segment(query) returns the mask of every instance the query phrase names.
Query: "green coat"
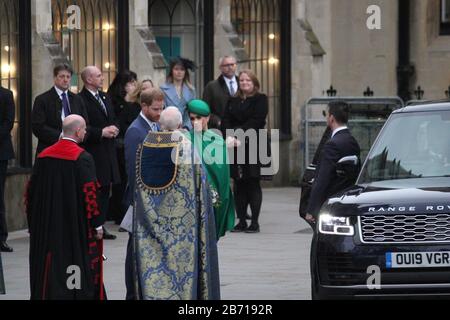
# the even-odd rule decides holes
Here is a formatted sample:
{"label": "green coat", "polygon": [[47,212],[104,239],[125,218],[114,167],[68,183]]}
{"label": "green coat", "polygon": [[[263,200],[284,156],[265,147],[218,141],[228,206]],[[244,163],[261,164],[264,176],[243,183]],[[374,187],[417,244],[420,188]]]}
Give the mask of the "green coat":
{"label": "green coat", "polygon": [[203,134],[194,134],[192,129],[187,135],[189,139],[195,146],[198,149],[201,144],[202,148],[202,162],[206,168],[208,175],[208,180],[212,189],[215,217],[217,235],[217,239],[223,237],[227,231],[231,231],[234,227],[235,221],[235,209],[234,200],[230,186],[230,170],[227,152],[227,148],[224,139],[219,135],[210,130],[203,132]]}

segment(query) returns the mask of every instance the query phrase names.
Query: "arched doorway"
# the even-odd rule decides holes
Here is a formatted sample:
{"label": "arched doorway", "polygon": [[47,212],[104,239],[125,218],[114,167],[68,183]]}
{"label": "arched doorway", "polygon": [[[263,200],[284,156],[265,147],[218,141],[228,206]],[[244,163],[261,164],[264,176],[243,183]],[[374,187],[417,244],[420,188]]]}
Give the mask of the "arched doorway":
{"label": "arched doorway", "polygon": [[[210,73],[212,61],[208,61],[212,55],[214,45],[211,37],[207,37],[214,34],[213,25],[208,23],[209,19],[213,14],[212,0],[149,0],[148,11],[148,24],[155,36],[157,42],[167,62],[173,57],[182,56],[190,59],[196,62],[198,69],[193,75],[193,82],[200,96],[206,81],[210,80],[212,76]],[[209,39],[206,45],[205,44],[205,39]]]}

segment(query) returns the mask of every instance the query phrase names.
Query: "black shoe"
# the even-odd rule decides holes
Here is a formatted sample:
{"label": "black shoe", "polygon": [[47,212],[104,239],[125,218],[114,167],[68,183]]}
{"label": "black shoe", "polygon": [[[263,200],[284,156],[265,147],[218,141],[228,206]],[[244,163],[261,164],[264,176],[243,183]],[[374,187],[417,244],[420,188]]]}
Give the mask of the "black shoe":
{"label": "black shoe", "polygon": [[122,233],[129,232],[123,228],[119,228],[118,232],[121,233]]}
{"label": "black shoe", "polygon": [[5,241],[1,241],[3,242],[0,242],[0,250],[1,252],[5,252],[9,253],[13,252],[13,248],[11,248]]}
{"label": "black shoe", "polygon": [[103,227],[104,234],[103,235],[103,239],[106,240],[114,240],[118,237],[108,232],[106,228]]}
{"label": "black shoe", "polygon": [[234,228],[234,229],[230,231],[234,233],[245,232],[247,229],[247,225],[248,224],[239,222]]}
{"label": "black shoe", "polygon": [[255,223],[253,223],[244,231],[247,233],[259,233],[260,231],[260,229],[259,224]]}

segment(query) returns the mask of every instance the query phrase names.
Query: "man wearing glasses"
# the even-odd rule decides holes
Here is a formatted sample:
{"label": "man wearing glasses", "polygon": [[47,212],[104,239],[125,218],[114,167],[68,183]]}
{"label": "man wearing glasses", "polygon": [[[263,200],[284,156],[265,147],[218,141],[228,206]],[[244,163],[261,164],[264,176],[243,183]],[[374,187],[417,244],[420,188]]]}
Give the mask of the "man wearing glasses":
{"label": "man wearing glasses", "polygon": [[234,96],[239,88],[239,82],[236,75],[237,65],[236,59],[232,56],[225,56],[219,59],[219,67],[221,74],[218,79],[210,82],[205,87],[203,95],[203,100],[211,107],[211,115],[209,124],[209,128],[214,129],[220,129],[221,121],[227,104],[230,97]]}

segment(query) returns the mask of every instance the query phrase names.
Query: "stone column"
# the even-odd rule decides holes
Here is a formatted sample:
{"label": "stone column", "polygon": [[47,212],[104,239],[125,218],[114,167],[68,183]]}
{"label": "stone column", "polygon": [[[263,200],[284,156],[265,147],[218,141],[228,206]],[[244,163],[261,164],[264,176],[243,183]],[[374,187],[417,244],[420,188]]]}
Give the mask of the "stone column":
{"label": "stone column", "polygon": [[[54,37],[52,31],[51,0],[31,0],[32,32],[32,97],[33,101],[39,95],[48,90],[53,84],[53,77],[52,70],[54,67],[55,59],[59,59],[60,62],[63,59],[61,47]],[[33,153],[34,155],[37,145],[37,140],[33,135]]]}
{"label": "stone column", "polygon": [[166,64],[161,51],[155,40],[152,30],[148,26],[148,0],[130,0],[130,69],[134,71],[138,74],[139,79],[151,78],[155,85],[160,85],[165,82],[166,74]]}
{"label": "stone column", "polygon": [[305,104],[309,98],[323,96],[323,90],[331,85],[330,80],[330,61],[331,57],[329,48],[331,45],[331,16],[330,1],[326,0],[301,0],[292,2],[292,57],[292,140],[289,144],[289,170],[290,184],[298,184],[299,179],[303,171],[305,144],[303,126],[303,122],[305,119]]}

